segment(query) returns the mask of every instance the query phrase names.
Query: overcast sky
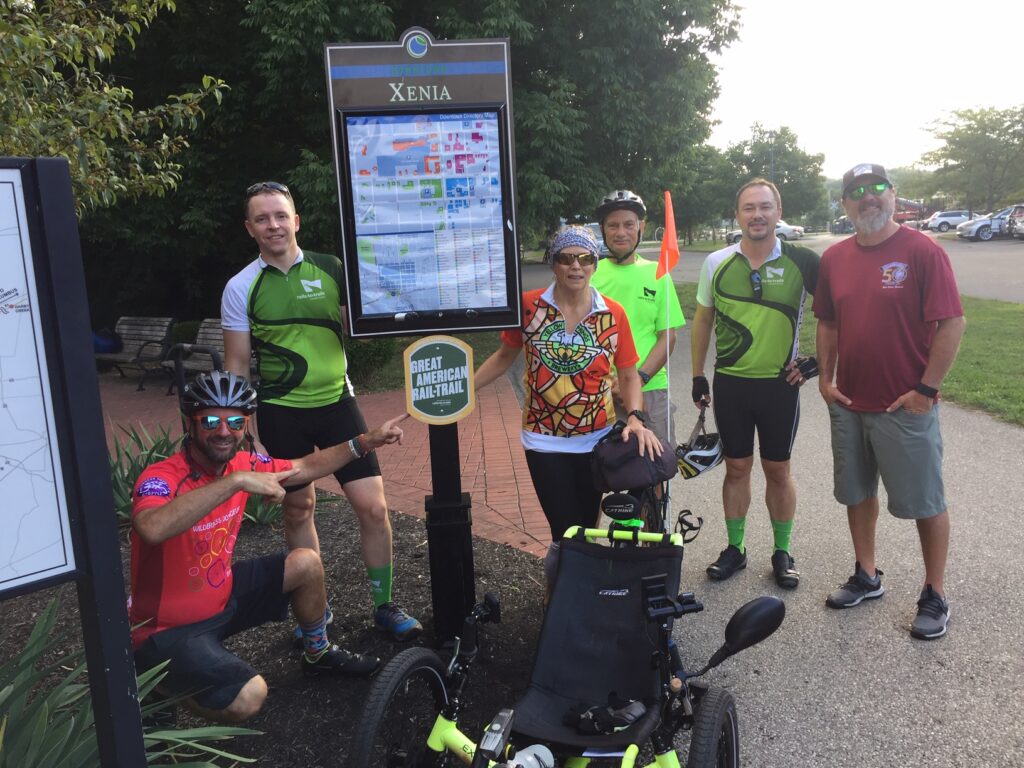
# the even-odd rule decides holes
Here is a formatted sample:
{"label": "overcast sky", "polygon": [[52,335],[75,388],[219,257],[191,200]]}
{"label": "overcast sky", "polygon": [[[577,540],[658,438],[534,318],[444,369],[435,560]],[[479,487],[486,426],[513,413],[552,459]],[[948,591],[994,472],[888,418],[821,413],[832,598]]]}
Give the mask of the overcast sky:
{"label": "overcast sky", "polygon": [[1007,108],[1024,102],[1024,0],[977,0],[968,3],[943,0],[735,0],[741,9],[740,39],[713,61],[718,67],[721,92],[712,114],[721,123],[713,131],[711,143],[720,148],[749,137],[751,123],[760,122],[767,130],[786,125],[797,135],[800,147],[809,153],[824,153],[824,175],[835,179],[855,163],[874,162],[890,167],[909,165],[937,144],[925,128],[954,109],[986,107]]}

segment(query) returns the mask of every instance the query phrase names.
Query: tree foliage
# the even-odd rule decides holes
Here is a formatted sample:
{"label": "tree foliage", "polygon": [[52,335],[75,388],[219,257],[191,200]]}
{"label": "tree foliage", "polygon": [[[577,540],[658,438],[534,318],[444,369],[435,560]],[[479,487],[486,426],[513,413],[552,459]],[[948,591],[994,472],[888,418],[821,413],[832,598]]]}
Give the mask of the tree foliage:
{"label": "tree foliage", "polygon": [[1024,174],[1024,106],[1002,110],[992,108],[956,110],[948,118],[934,122],[931,131],[944,144],[921,158],[923,162],[937,167],[935,174],[937,190],[959,199],[965,207],[981,210],[991,210],[1003,203],[1011,203],[1010,195],[1022,191],[1022,178]]}
{"label": "tree foliage", "polygon": [[79,212],[112,204],[120,198],[133,199],[149,194],[163,194],[180,180],[180,154],[188,145],[186,136],[197,128],[206,99],[220,99],[225,85],[214,77],[202,76],[199,83],[144,108],[136,108],[133,91],[108,75],[110,61],[126,47],[134,47],[141,32],[152,23],[160,10],[174,10],[173,0],[118,0],[102,3],[85,0],[1,0],[0,11],[0,155],[57,156],[68,158]]}
{"label": "tree foliage", "polygon": [[[112,314],[94,319],[108,323],[130,307],[144,285],[146,307],[194,317],[214,315],[225,279],[252,257],[253,249],[241,225],[241,192],[252,182],[273,178],[291,186],[301,217],[300,243],[312,249],[337,251],[338,220],[323,61],[324,42],[396,40],[407,27],[423,26],[439,39],[506,37],[510,39],[520,236],[529,246],[563,216],[589,216],[607,190],[629,186],[654,202],[657,214],[663,188],[682,196],[699,178],[690,171],[709,132],[709,111],[716,92],[715,73],[707,57],[736,37],[736,11],[729,0],[599,0],[585,5],[544,0],[482,0],[197,0],[155,20],[131,56],[118,64],[118,72],[133,78],[137,95],[154,99],[212,71],[231,86],[221,104],[210,110],[183,159],[182,182],[172,198],[127,204],[89,219],[85,238],[90,291],[103,298],[92,302]],[[110,280],[113,257],[120,280]]]}
{"label": "tree foliage", "polygon": [[726,153],[742,182],[758,176],[774,181],[782,196],[784,216],[794,219],[810,214],[822,215],[827,209],[827,199],[821,167],[824,160],[824,154],[810,154],[800,148],[796,134],[785,125],[775,131],[766,129],[758,122],[752,126],[750,139],[731,145]]}

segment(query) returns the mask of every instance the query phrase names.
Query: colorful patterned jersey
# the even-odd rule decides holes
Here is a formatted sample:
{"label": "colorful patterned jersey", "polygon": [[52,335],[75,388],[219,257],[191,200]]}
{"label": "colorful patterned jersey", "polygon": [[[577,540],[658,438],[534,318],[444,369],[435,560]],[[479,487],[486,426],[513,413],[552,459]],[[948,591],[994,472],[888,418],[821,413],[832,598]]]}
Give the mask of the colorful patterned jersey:
{"label": "colorful patterned jersey", "polygon": [[[553,286],[523,293],[523,329],[502,332],[502,341],[509,346],[524,349],[526,362],[524,377],[526,396],[523,419],[523,442],[526,449],[562,452],[588,452],[615,420],[609,377],[612,367],[625,368],[637,365],[638,358],[626,315],[621,306],[592,290],[592,308],[575,329],[567,329],[562,315],[553,298]],[[573,438],[571,445],[565,438]]]}

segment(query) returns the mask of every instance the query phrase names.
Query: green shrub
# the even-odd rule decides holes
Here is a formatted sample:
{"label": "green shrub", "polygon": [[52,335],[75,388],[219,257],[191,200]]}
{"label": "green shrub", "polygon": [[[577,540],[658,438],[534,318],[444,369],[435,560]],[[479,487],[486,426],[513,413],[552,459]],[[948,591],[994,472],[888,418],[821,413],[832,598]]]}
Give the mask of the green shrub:
{"label": "green shrub", "polygon": [[[68,648],[68,637],[51,637],[56,626],[58,601],[55,597],[41,614],[21,653],[0,666],[0,768],[75,768],[100,765],[92,705],[87,682],[84,652],[81,648]],[[147,764],[172,762],[195,767],[225,765],[221,760],[250,763],[256,760],[229,753],[208,743],[242,735],[255,735],[259,732],[243,728],[222,726],[179,729],[153,725],[143,727]],[[162,669],[152,669],[138,676],[139,696],[143,701],[163,677]],[[158,705],[143,705],[143,717],[168,704],[166,700]]]}
{"label": "green shrub", "polygon": [[129,522],[131,515],[133,490],[138,477],[147,466],[172,455],[180,448],[181,436],[172,439],[169,428],[160,427],[160,432],[154,439],[141,424],[138,430],[118,425],[118,429],[125,434],[124,442],[115,434],[113,452],[108,454],[113,490],[115,512],[122,522]]}
{"label": "green shrub", "polygon": [[193,343],[196,339],[201,322],[200,320],[177,321],[172,328],[171,335],[171,340],[172,344],[185,343]]}
{"label": "green shrub", "polygon": [[373,372],[386,366],[405,345],[400,345],[398,338],[389,337],[381,339],[374,339],[366,341],[346,339],[345,349],[348,362],[348,371],[350,376],[357,379],[369,375]]}

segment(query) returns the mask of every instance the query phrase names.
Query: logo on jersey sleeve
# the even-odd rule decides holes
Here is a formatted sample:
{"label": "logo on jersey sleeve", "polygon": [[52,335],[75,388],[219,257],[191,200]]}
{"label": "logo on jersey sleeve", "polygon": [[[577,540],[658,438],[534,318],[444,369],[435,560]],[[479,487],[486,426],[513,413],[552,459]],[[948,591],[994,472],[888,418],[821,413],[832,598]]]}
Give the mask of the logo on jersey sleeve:
{"label": "logo on jersey sleeve", "polygon": [[150,478],[143,481],[139,486],[137,492],[137,498],[148,497],[171,497],[171,490],[167,482],[161,478]]}
{"label": "logo on jersey sleeve", "polygon": [[909,274],[909,267],[906,263],[898,262],[891,262],[881,267],[882,285],[883,288],[900,288],[906,280]]}
{"label": "logo on jersey sleeve", "polygon": [[268,464],[273,460],[268,456],[257,452],[255,455],[258,461],[263,464]]}

